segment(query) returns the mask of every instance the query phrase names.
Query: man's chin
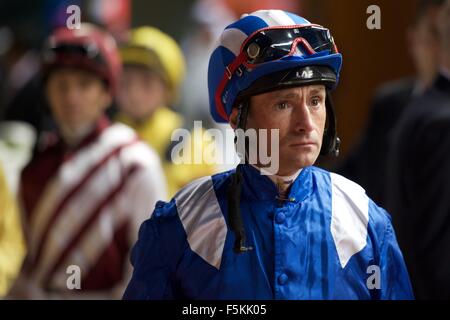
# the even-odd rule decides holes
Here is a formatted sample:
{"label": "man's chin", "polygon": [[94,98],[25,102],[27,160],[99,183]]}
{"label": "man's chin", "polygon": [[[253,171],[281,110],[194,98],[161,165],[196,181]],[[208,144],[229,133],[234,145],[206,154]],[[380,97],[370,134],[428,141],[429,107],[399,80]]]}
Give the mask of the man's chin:
{"label": "man's chin", "polygon": [[318,155],[312,154],[302,154],[301,156],[297,155],[295,155],[289,159],[287,159],[287,161],[292,168],[301,169],[305,167],[306,167],[314,165],[314,164],[317,159]]}
{"label": "man's chin", "polygon": [[68,121],[63,123],[59,123],[59,130],[62,135],[66,137],[72,138],[84,136],[91,131],[95,123],[96,122],[91,122],[87,123],[83,122],[70,122]]}
{"label": "man's chin", "polygon": [[81,131],[88,125],[72,122],[65,122],[65,123],[60,125],[60,128],[68,132],[76,132]]}

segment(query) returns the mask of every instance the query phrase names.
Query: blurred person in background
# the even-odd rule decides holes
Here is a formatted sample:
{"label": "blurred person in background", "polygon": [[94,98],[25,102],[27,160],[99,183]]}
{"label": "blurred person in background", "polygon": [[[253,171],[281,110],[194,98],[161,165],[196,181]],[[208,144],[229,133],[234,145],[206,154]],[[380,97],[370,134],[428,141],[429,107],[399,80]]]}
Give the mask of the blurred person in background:
{"label": "blurred person in background", "polygon": [[405,110],[393,135],[394,139],[389,154],[388,180],[386,185],[388,207],[392,214],[394,225],[397,231],[399,243],[403,251],[417,299],[450,299],[450,131],[450,0],[447,0],[440,10],[436,19],[440,36],[441,52],[439,71],[431,86],[422,96],[415,98]]}
{"label": "blurred person in background", "polygon": [[25,255],[25,246],[19,213],[13,192],[11,193],[0,162],[0,299],[6,295],[10,287],[19,273],[22,262]]}
{"label": "blurred person in background", "polygon": [[[58,129],[57,133],[44,149],[37,152],[32,160],[22,172],[20,190],[20,198],[23,205],[24,226],[28,252],[20,275],[10,293],[10,298],[36,299],[59,298],[119,298],[130,275],[128,257],[130,246],[136,241],[138,225],[148,216],[157,200],[165,198],[165,183],[159,159],[154,151],[140,141],[132,129],[122,124],[110,124],[103,112],[110,105],[116,90],[120,67],[120,58],[114,39],[108,34],[95,26],[83,23],[80,29],[59,28],[47,39],[43,51],[42,79],[46,98]],[[76,266],[80,272],[80,290],[69,290],[67,283],[69,266]]]}
{"label": "blurred person in background", "polygon": [[[146,26],[132,30],[129,39],[120,51],[124,68],[120,83],[118,98],[120,112],[116,119],[130,126],[136,130],[140,138],[156,150],[162,162],[168,185],[169,196],[173,196],[176,191],[191,181],[199,177],[212,174],[216,172],[215,166],[204,162],[200,164],[175,164],[172,160],[172,152],[175,142],[171,141],[172,132],[185,125],[182,115],[171,109],[177,102],[179,88],[185,74],[185,62],[182,52],[175,40],[158,29]],[[200,129],[192,129],[191,139],[179,142],[191,147],[191,154],[202,150],[206,143],[203,138],[204,131]],[[190,92],[194,97],[198,92]]]}
{"label": "blurred person in background", "polygon": [[8,182],[11,191],[15,194],[17,193],[21,172],[31,159],[36,137],[36,133],[33,127],[28,123],[20,121],[0,121],[0,162],[3,167],[5,176]]}
{"label": "blurred person in background", "polygon": [[[48,143],[49,133],[57,130],[46,100],[39,71],[39,55],[35,48],[42,42],[42,38],[58,27],[65,27],[69,16],[67,10],[70,5],[77,5],[82,9],[83,21],[89,21],[102,26],[117,39],[121,39],[128,30],[131,23],[131,0],[44,0],[36,3],[28,3],[24,12],[20,12],[21,18],[35,23],[25,22],[21,20],[15,21],[12,17],[9,23],[10,27],[0,28],[0,80],[6,78],[0,83],[0,87],[4,87],[3,93],[0,97],[0,119],[3,113],[4,120],[13,123],[24,122],[32,126],[36,134],[35,145],[32,151],[35,152],[40,148]],[[113,100],[112,106],[107,109],[106,113],[110,118],[115,114],[116,108]],[[18,5],[8,3],[13,7]],[[9,4],[2,4],[7,8]],[[2,56],[2,50],[6,52]]]}
{"label": "blurred person in background", "polygon": [[0,81],[0,118],[4,117],[8,110],[9,105],[15,96],[39,70],[39,56],[36,51],[32,49],[30,44],[26,41],[23,30],[18,30],[18,26],[10,27],[0,27]]}
{"label": "blurred person in background", "polygon": [[21,169],[28,163],[36,141],[37,134],[44,116],[44,112],[38,111],[36,107],[40,106],[41,96],[36,90],[29,90],[30,87],[34,87],[37,82],[35,77],[39,70],[39,55],[31,46],[24,35],[24,30],[16,25],[0,28],[0,145],[0,161],[3,161],[5,174],[11,186],[12,192],[16,191]]}
{"label": "blurred person in background", "polygon": [[415,97],[421,95],[426,89],[430,87],[439,68],[440,42],[437,21],[438,12],[445,0],[418,0],[417,5],[417,13],[413,24],[407,32],[408,47],[415,66],[416,76],[387,83],[377,90],[373,99],[368,119],[368,123],[360,141],[339,166],[336,171],[361,184],[375,201],[382,206],[386,206],[386,184],[389,178],[387,175],[389,147],[392,139],[392,133],[409,102]]}
{"label": "blurred person in background", "polygon": [[216,41],[224,27],[237,18],[236,13],[230,8],[225,0],[199,0],[194,3],[191,12],[191,17],[192,21],[191,28],[184,36],[181,41],[182,49],[186,58],[186,72],[189,76],[189,81],[184,81],[181,86],[181,93],[182,99],[181,103],[183,107],[181,111],[184,115],[186,120],[191,123],[196,120],[203,120],[209,127],[213,127],[214,123],[211,118],[209,112],[207,81],[208,60]]}

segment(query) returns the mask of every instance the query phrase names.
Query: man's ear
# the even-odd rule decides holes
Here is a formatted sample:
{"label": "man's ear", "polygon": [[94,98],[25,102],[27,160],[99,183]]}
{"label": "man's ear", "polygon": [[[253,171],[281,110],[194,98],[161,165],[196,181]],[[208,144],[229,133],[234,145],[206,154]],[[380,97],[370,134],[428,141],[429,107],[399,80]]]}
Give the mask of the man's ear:
{"label": "man's ear", "polygon": [[236,130],[238,125],[237,120],[238,122],[238,110],[237,108],[233,108],[229,118],[229,120],[230,126],[234,129],[232,130]]}

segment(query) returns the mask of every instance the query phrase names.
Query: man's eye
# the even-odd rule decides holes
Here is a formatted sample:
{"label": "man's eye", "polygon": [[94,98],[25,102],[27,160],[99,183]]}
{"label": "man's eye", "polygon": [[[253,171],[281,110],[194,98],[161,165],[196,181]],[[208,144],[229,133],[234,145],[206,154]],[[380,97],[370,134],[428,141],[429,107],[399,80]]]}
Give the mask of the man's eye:
{"label": "man's eye", "polygon": [[281,102],[281,103],[276,104],[276,109],[279,110],[283,110],[288,108],[289,106],[289,104],[285,102]]}
{"label": "man's eye", "polygon": [[316,107],[320,105],[321,101],[320,97],[313,97],[311,100],[311,106]]}

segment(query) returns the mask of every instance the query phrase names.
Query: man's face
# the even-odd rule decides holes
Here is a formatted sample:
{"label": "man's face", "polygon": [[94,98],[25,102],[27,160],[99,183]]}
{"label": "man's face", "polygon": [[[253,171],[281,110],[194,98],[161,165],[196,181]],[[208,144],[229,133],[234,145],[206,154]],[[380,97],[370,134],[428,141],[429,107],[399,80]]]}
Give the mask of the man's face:
{"label": "man's face", "polygon": [[75,132],[80,129],[93,124],[103,115],[104,111],[111,103],[111,96],[102,80],[92,73],[80,70],[72,69],[60,69],[52,72],[49,77],[46,84],[46,95],[53,115],[58,125]]}
{"label": "man's face", "polygon": [[[326,120],[326,110],[325,105],[326,91],[324,85],[312,85],[279,90],[254,96],[250,99],[250,108],[247,123],[247,128],[262,129],[268,129],[267,147],[270,153],[270,129],[279,129],[279,170],[277,174],[282,175],[290,175],[307,166],[313,165],[320,153]],[[273,157],[278,155],[271,155]]]}
{"label": "man's face", "polygon": [[439,11],[439,7],[432,7],[427,9],[427,11],[419,21],[408,31],[408,35],[410,50],[419,78],[423,85],[427,86],[431,84],[437,72],[439,63],[441,47],[437,27],[438,27],[437,18]]}
{"label": "man's face", "polygon": [[439,16],[439,21],[441,41],[442,41],[444,48],[444,64],[446,63],[447,68],[450,68],[450,0],[447,0],[443,6]]}
{"label": "man's face", "polygon": [[157,108],[164,105],[166,101],[166,87],[159,75],[147,69],[142,67],[126,66],[123,72],[119,89],[118,100],[120,108],[123,112],[135,120],[143,120],[150,116],[154,111]]}

